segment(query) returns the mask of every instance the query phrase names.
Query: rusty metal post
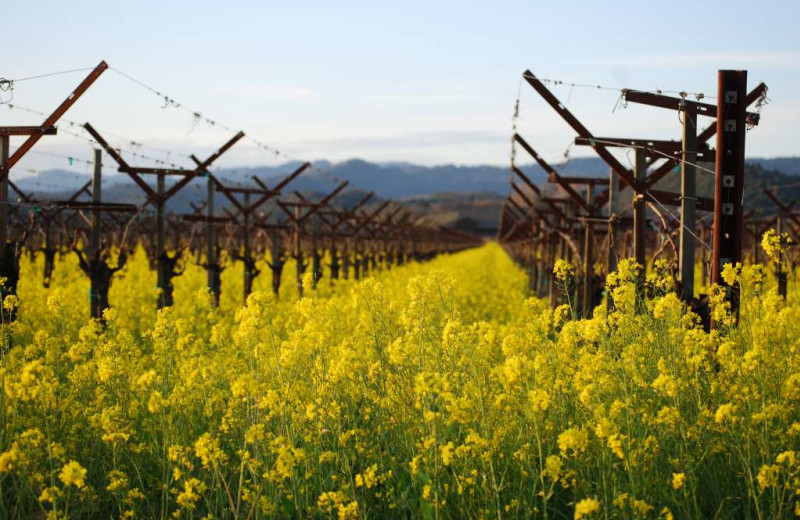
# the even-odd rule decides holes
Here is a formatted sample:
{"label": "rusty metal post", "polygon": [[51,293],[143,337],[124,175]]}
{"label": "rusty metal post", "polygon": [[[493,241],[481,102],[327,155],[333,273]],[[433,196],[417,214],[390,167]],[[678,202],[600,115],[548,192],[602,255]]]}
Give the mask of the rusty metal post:
{"label": "rusty metal post", "polygon": [[280,288],[280,282],[283,269],[283,262],[281,246],[278,228],[273,228],[270,233],[270,237],[271,249],[270,254],[271,258],[272,284],[272,290],[276,297],[278,296]]}
{"label": "rusty metal post", "polygon": [[[746,87],[747,71],[720,70],[718,74],[716,162],[713,248],[712,267],[712,283],[724,286],[721,275],[722,269],[728,263],[735,264],[742,261],[742,232],[743,218],[742,205],[745,157],[746,111]],[[739,299],[738,291],[726,286],[726,298],[731,304],[731,311],[738,317]]]}
{"label": "rusty metal post", "polygon": [[255,276],[253,259],[251,257],[251,220],[250,191],[244,193],[244,205],[245,210],[243,213],[244,224],[243,228],[244,234],[243,240],[244,244],[243,260],[244,266],[243,303],[247,304],[247,299],[252,291],[252,286]]}
{"label": "rusty metal post", "polygon": [[211,176],[209,174],[207,185],[207,215],[208,219],[207,230],[207,261],[209,265],[216,264],[216,243],[215,228],[213,220],[215,215],[214,201],[215,195],[215,185]]}
{"label": "rusty metal post", "polygon": [[165,292],[167,288],[167,274],[166,243],[165,200],[163,199],[165,191],[165,173],[157,173],[157,194],[158,198],[156,221],[156,244],[157,266],[157,287],[159,290],[157,308],[160,309],[166,306],[166,297]]}
{"label": "rusty metal post", "polygon": [[759,227],[758,223],[754,220],[751,225],[751,229],[753,236],[753,264],[760,264],[759,243],[759,237],[758,233]]}
{"label": "rusty metal post", "polygon": [[45,221],[45,239],[44,250],[45,254],[44,265],[44,271],[43,284],[45,288],[49,288],[54,267],[54,260],[55,256],[52,242],[52,218],[48,217]]}
{"label": "rusty metal post", "polygon": [[[701,250],[700,258],[701,264],[701,287],[707,287],[709,279],[709,271],[711,252],[705,250]],[[708,230],[705,226],[701,230],[701,238],[708,243],[713,240],[713,230]]]}
{"label": "rusty metal post", "polygon": [[300,239],[300,226],[299,222],[300,218],[300,206],[294,206],[294,216],[293,251],[296,262],[296,284],[298,292],[298,295],[301,299],[303,295],[303,288],[302,279],[304,273]]}
{"label": "rusty metal post", "polygon": [[[97,265],[101,260],[100,229],[100,210],[94,209],[92,213],[91,232],[87,258],[89,267]],[[102,315],[104,308],[103,300],[104,293],[100,285],[101,281],[99,277],[92,274],[90,277],[90,314],[93,319],[102,319]],[[102,151],[99,149],[94,149],[94,166],[92,184],[92,201],[93,205],[99,205],[102,201]]]}
{"label": "rusty metal post", "polygon": [[695,238],[693,234],[695,226],[696,188],[697,130],[697,115],[695,111],[684,110],[683,137],[683,161],[681,167],[681,224],[679,242],[679,261],[681,296],[685,301],[694,297],[695,247]]}
{"label": "rusty metal post", "polygon": [[528,247],[528,254],[527,256],[530,267],[529,290],[529,295],[536,297],[538,297],[539,271],[539,267],[536,258],[537,254],[536,249],[536,244],[533,238],[531,239],[531,243]]}
{"label": "rusty metal post", "polygon": [[537,228],[535,231],[535,236],[533,248],[533,262],[536,267],[536,283],[533,288],[533,293],[537,298],[541,298],[543,293],[542,285],[545,277],[542,265],[542,258],[544,258],[542,252],[544,244],[541,231]]}
{"label": "rusty metal post", "polygon": [[646,254],[646,201],[644,189],[646,185],[647,166],[644,148],[638,147],[635,150],[635,177],[636,187],[635,198],[633,204],[633,241],[634,257],[640,268],[639,276],[636,282],[636,292],[637,308],[642,309],[644,304],[645,293],[644,288],[644,283],[646,276],[646,267],[647,263]]}
{"label": "rusty metal post", "polygon": [[548,274],[548,296],[551,306],[555,308],[557,305],[557,288],[553,271],[557,257],[558,247],[558,242],[557,235],[552,231],[547,235],[548,245],[547,272]]}
{"label": "rusty metal post", "polygon": [[546,289],[547,274],[546,271],[546,251],[547,247],[546,236],[540,225],[537,230],[537,243],[535,251],[536,258],[535,259],[538,274],[537,278],[536,293],[537,298],[542,298],[545,293]]}
{"label": "rusty metal post", "polygon": [[310,216],[310,231],[311,253],[312,284],[315,289],[318,280],[317,275],[320,271],[321,267],[320,260],[318,253],[317,234],[317,214]]}
{"label": "rusty metal post", "polygon": [[[94,167],[92,183],[92,203],[96,206],[102,203],[102,149],[94,149]],[[99,254],[100,244],[100,210],[94,209],[92,215],[92,220],[91,235],[89,252],[90,258]]]}
{"label": "rusty metal post", "polygon": [[[779,253],[776,263],[776,270],[775,272],[777,280],[778,292],[779,296],[785,301],[787,297],[787,273],[784,269],[783,262],[783,253]],[[781,238],[784,230],[784,221],[783,217],[778,217],[777,222],[777,234]],[[782,247],[786,245],[782,239],[780,243]]]}
{"label": "rusty metal post", "polygon": [[216,246],[217,246],[216,231],[214,219],[215,215],[215,207],[214,203],[215,195],[215,185],[214,178],[207,172],[207,215],[208,219],[207,228],[207,249],[206,258],[207,280],[208,287],[212,294],[212,302],[215,307],[219,307],[220,291],[220,269]]}
{"label": "rusty metal post", "polygon": [[[572,235],[572,224],[570,221],[575,217],[575,206],[567,204],[564,208],[564,213],[568,220],[564,219],[564,223],[561,227],[565,234],[561,239],[559,256],[570,263],[573,267],[576,261],[581,259],[575,258],[573,250],[570,247],[566,235]],[[577,303],[575,299],[577,273],[573,278],[571,286],[565,287],[563,297],[570,303],[573,308],[577,307]],[[563,303],[565,301],[559,300]]]}
{"label": "rusty metal post", "polygon": [[[607,263],[607,276],[616,270],[618,261],[617,245],[618,237],[617,228],[615,220],[619,218],[620,208],[619,177],[611,167],[609,170],[609,190],[608,213],[608,240]],[[613,299],[609,290],[606,296],[608,309],[609,311],[614,308]]]}
{"label": "rusty metal post", "polygon": [[350,263],[350,249],[348,241],[349,239],[345,238],[344,243],[344,247],[341,254],[342,256],[342,277],[345,281],[349,279]]}
{"label": "rusty metal post", "polygon": [[[8,208],[8,192],[9,176],[10,172],[0,175],[0,203],[2,206],[0,209],[0,264],[5,259],[8,236],[8,219],[9,215]],[[0,166],[4,166],[8,162],[10,153],[10,138],[7,134],[0,137]]]}
{"label": "rusty metal post", "polygon": [[[584,316],[589,317],[592,315],[593,307],[593,266],[594,258],[592,228],[591,221],[587,220],[584,225],[583,267],[583,292],[582,311]],[[594,184],[590,182],[587,186],[586,200],[588,204],[592,206],[594,199]]]}

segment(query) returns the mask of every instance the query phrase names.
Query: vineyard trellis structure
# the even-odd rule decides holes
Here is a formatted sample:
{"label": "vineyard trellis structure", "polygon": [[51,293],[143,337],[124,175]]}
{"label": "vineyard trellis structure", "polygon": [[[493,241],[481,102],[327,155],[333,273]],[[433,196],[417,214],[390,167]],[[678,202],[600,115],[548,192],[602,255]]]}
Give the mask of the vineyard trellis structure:
{"label": "vineyard trellis structure", "polygon": [[[166,246],[166,202],[199,175],[204,172],[220,157],[237,143],[244,135],[243,131],[238,133],[204,161],[198,161],[196,168],[192,170],[185,170],[170,168],[136,167],[129,165],[125,160],[88,122],[84,127],[87,131],[105,150],[118,164],[120,172],[127,174],[141,189],[145,194],[149,203],[156,207],[155,246],[154,255],[157,266],[158,279],[157,286],[159,290],[158,308],[167,307],[173,304],[173,290],[172,279],[179,274],[176,268],[182,252],[177,250],[173,255],[169,255]],[[157,185],[154,191],[142,177],[144,175],[157,175]],[[166,190],[166,176],[178,176],[182,178]]]}
{"label": "vineyard trellis structure", "polygon": [[[549,296],[554,305],[560,300],[552,269],[557,258],[569,258],[577,267],[577,282],[568,287],[569,296],[586,316],[601,302],[603,275],[614,271],[620,258],[633,257],[641,268],[636,282],[637,300],[643,301],[648,260],[672,255],[671,272],[677,292],[696,309],[703,304],[703,295],[696,297],[695,269],[698,243],[709,250],[703,283],[710,281],[723,287],[734,311],[738,313],[738,291],[725,283],[720,274],[726,265],[741,262],[745,239],[753,245],[753,259],[757,261],[757,242],[763,232],[777,221],[779,227],[789,222],[793,233],[800,231],[800,219],[790,213],[793,205],[783,204],[771,191],[766,193],[781,212],[777,219],[759,220],[756,212],[743,208],[745,133],[760,122],[760,112],[748,112],[748,107],[766,98],[767,86],[763,83],[746,93],[747,72],[721,70],[718,74],[718,105],[687,99],[686,92],[675,98],[664,94],[622,89],[621,102],[678,111],[682,124],[682,139],[670,141],[641,138],[613,138],[596,136],[545,86],[545,82],[526,70],[522,77],[576,133],[574,145],[591,147],[609,168],[609,178],[566,177],[547,162],[515,129],[511,147],[519,146],[543,169],[554,189],[546,190],[535,185],[515,162],[516,153],[512,151],[511,188],[501,211],[498,238],[510,254],[529,272],[531,290],[539,296]],[[699,169],[714,174],[714,197],[698,196],[696,176]],[[681,175],[680,192],[670,192],[655,188],[658,182],[672,173]],[[611,152],[614,147],[633,151],[632,168],[626,168]],[[699,132],[698,117],[715,118],[714,122]],[[622,204],[622,191],[631,187],[630,206]],[[698,211],[714,217],[712,227],[697,216]],[[707,143],[716,135],[715,149]],[[714,162],[713,170],[700,165]],[[564,197],[554,197],[550,191],[560,192]],[[782,270],[779,263],[777,273],[780,282]],[[604,260],[599,262],[603,248],[606,252]],[[677,217],[669,208],[679,208]],[[785,281],[781,293],[785,296]]]}
{"label": "vineyard trellis structure", "polygon": [[[104,312],[110,305],[108,295],[113,277],[124,265],[134,247],[142,244],[157,275],[156,308],[172,306],[173,279],[183,273],[186,262],[193,261],[207,270],[208,287],[215,305],[220,305],[221,273],[232,261],[244,264],[244,299],[246,303],[259,272],[256,264],[263,260],[272,272],[272,290],[278,296],[283,268],[289,257],[297,263],[297,293],[302,297],[303,275],[310,262],[315,285],[323,276],[326,257],[331,281],[365,277],[370,270],[388,269],[412,259],[421,261],[481,244],[481,238],[427,223],[396,202],[376,199],[373,193],[361,194],[354,204],[336,204],[334,198],[344,195],[349,182],[341,182],[330,192],[320,197],[298,191],[285,192],[288,185],[313,166],[306,161],[272,187],[256,176],[248,186],[230,184],[210,172],[213,164],[246,135],[240,131],[204,161],[188,154],[194,164],[184,169],[171,163],[156,160],[157,166],[134,166],[89,123],[82,125],[95,147],[93,164],[93,178],[64,199],[50,200],[21,190],[8,176],[22,157],[44,136],[58,134],[57,121],[109,66],[102,61],[66,100],[39,126],[0,127],[0,199],[0,244],[0,275],[6,278],[2,296],[15,294],[19,276],[19,259],[24,249],[34,258],[40,251],[44,256],[44,286],[49,287],[57,257],[75,253],[79,266],[91,281],[89,304],[91,317],[103,322]],[[103,151],[112,158],[119,172],[128,176],[145,196],[141,205],[105,202],[102,196]],[[191,213],[168,212],[168,202],[187,185],[203,179],[207,182],[205,199],[191,201]],[[27,137],[20,147],[11,153],[10,136]],[[16,319],[16,310],[3,312],[4,323]],[[283,154],[251,138],[260,147],[281,156]],[[154,187],[144,178],[151,174],[157,178]],[[166,103],[178,106],[172,98],[165,96]],[[229,128],[208,119],[209,123],[224,129]],[[152,159],[142,154],[131,152],[134,157]],[[229,207],[219,207],[220,197]]]}
{"label": "vineyard trellis structure", "polygon": [[[241,252],[234,250],[231,255],[234,259],[243,263],[244,271],[243,297],[245,302],[251,293],[253,281],[260,272],[256,267],[251,244],[254,224],[267,225],[268,215],[260,214],[256,211],[271,199],[280,195],[281,190],[310,167],[311,163],[305,163],[271,189],[261,180],[254,176],[253,180],[257,186],[253,188],[226,186],[211,174],[206,171],[209,180],[207,206],[209,210],[208,218],[213,220],[214,196],[215,191],[222,193],[235,209],[235,213],[225,209],[229,223],[235,224],[240,232]],[[213,294],[218,303],[220,291],[219,279],[220,267],[216,251],[218,246],[214,242],[213,222],[209,221],[207,250],[209,257],[214,259],[214,263],[208,262],[209,288]],[[277,273],[277,284],[273,281],[273,290],[277,295],[277,288],[280,284],[280,273]],[[278,254],[274,246],[270,249],[274,254]],[[193,160],[199,165],[200,161],[193,156]],[[274,278],[276,268],[271,265]],[[243,197],[241,201],[237,198],[237,194]],[[250,200],[255,195],[257,200]]]}
{"label": "vineyard trellis structure", "polygon": [[[31,229],[30,225],[21,235],[19,240],[9,241],[9,221],[11,214],[9,210],[9,197],[10,173],[13,168],[36,144],[44,135],[55,135],[57,131],[55,125],[61,118],[108,68],[106,61],[101,61],[78,86],[39,126],[17,127],[8,126],[0,127],[0,275],[4,280],[1,293],[4,298],[9,295],[16,296],[19,277],[19,261],[24,243]],[[10,150],[10,136],[26,136],[25,140],[12,154]],[[2,309],[4,321],[13,321],[16,316],[16,309]]]}

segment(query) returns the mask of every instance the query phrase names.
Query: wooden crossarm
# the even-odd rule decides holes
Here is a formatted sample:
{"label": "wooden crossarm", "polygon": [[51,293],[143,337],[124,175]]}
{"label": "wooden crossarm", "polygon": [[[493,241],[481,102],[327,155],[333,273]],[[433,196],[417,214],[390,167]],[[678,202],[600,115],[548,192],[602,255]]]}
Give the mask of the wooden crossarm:
{"label": "wooden crossarm", "polygon": [[513,198],[509,197],[508,201],[514,209],[516,211],[521,215],[520,219],[524,218],[527,212],[516,202]]}
{"label": "wooden crossarm", "polygon": [[582,197],[572,188],[570,184],[564,181],[555,169],[550,166],[521,136],[515,133],[514,138],[537,163],[547,172],[551,181],[556,183],[580,206],[588,213],[592,213],[593,209],[586,200]]}
{"label": "wooden crossarm", "polygon": [[331,200],[339,194],[350,182],[346,180],[340,183],[332,192],[327,195],[318,203],[320,206],[325,205]]}
{"label": "wooden crossarm", "polygon": [[526,204],[530,207],[534,207],[534,203],[528,197],[517,184],[512,181],[511,184],[512,188]]}
{"label": "wooden crossarm", "polygon": [[178,182],[175,184],[164,194],[163,199],[165,201],[172,197],[182,188],[190,182],[197,176],[207,171],[210,166],[222,155],[226,152],[240,140],[244,137],[244,133],[240,131],[215,152],[204,161],[198,164],[194,171],[190,172]]}
{"label": "wooden crossarm", "polygon": [[254,176],[253,178],[257,184],[267,192],[260,198],[254,202],[253,207],[257,207],[260,206],[272,197],[280,195],[281,190],[293,180],[295,179],[307,169],[311,166],[311,163],[306,162],[285,178],[273,189],[269,189],[266,184]]}
{"label": "wooden crossarm", "polygon": [[57,122],[87,90],[108,67],[105,61],[101,61],[68,97],[56,109],[49,117],[47,117],[40,127],[41,131],[32,133],[28,137],[22,144],[9,158],[4,164],[0,165],[0,178],[6,175],[16,164],[38,141],[45,133],[49,129],[54,126]]}
{"label": "wooden crossarm", "polygon": [[306,162],[298,168],[292,173],[281,181],[272,191],[279,192],[287,185],[301,174],[312,165],[310,164],[312,163]]}
{"label": "wooden crossarm", "polygon": [[130,172],[130,165],[124,159],[118,151],[109,145],[105,139],[95,130],[91,124],[87,122],[83,126],[94,139],[118,164],[119,170],[129,176],[145,194],[148,200],[154,204],[158,204],[159,198],[158,194],[138,175]]}
{"label": "wooden crossarm", "polygon": [[517,184],[512,181],[511,185],[515,192],[521,197],[528,203],[530,209],[528,213],[534,213],[538,218],[540,222],[542,222],[548,226],[552,225],[547,217],[542,210],[535,205],[527,196]]}
{"label": "wooden crossarm", "polygon": [[11,187],[18,195],[24,202],[29,202],[32,200],[30,196],[24,193],[14,182],[9,179],[8,182],[9,187]]}
{"label": "wooden crossarm", "polygon": [[[590,138],[594,137],[590,131],[546,88],[544,84],[540,81],[527,69],[523,75],[525,79],[543,98],[576,132],[581,137]],[[612,154],[601,145],[595,148],[598,155],[619,175],[621,180],[626,184],[632,187],[636,185],[632,172],[624,167]]]}
{"label": "wooden crossarm", "polygon": [[572,185],[578,184],[579,185],[590,185],[594,186],[601,185],[609,185],[609,178],[578,177],[573,177],[561,176],[562,180]]}
{"label": "wooden crossarm", "polygon": [[356,211],[362,207],[374,196],[374,192],[369,192],[359,201],[352,207],[346,210],[349,215]]}
{"label": "wooden crossarm", "polygon": [[800,219],[795,215],[791,213],[791,210],[794,205],[794,202],[788,205],[783,203],[773,192],[772,190],[766,188],[762,188],[764,193],[781,211],[782,215],[791,219],[796,225],[800,227]]}
{"label": "wooden crossarm", "polygon": [[221,193],[236,207],[238,211],[244,213],[246,209],[239,201],[230,191],[227,187],[220,182],[217,178],[209,174],[209,178],[211,179],[214,184],[217,191]]}
{"label": "wooden crossarm", "polygon": [[[717,106],[711,104],[647,92],[626,89],[622,91],[625,101],[674,110],[691,112],[700,115],[716,118],[717,114]],[[753,125],[757,125],[760,117],[757,113],[748,112],[746,116],[747,123]]]}
{"label": "wooden crossarm", "polygon": [[51,127],[47,128],[36,126],[12,126],[10,127],[0,127],[0,136],[20,136],[37,134],[48,135],[57,135],[57,127]]}
{"label": "wooden crossarm", "polygon": [[566,215],[561,210],[550,198],[544,197],[540,189],[520,170],[514,165],[511,170],[524,181],[529,188],[542,200],[543,200],[560,219],[566,219]]}
{"label": "wooden crossarm", "polygon": [[[680,158],[670,159],[650,173],[647,180],[648,187],[653,186],[669,173],[679,164]],[[746,100],[747,106],[750,106],[763,96],[767,90],[766,84],[762,82],[757,86],[747,95]],[[713,123],[697,135],[697,139],[698,145],[708,142],[716,133],[716,123]]]}

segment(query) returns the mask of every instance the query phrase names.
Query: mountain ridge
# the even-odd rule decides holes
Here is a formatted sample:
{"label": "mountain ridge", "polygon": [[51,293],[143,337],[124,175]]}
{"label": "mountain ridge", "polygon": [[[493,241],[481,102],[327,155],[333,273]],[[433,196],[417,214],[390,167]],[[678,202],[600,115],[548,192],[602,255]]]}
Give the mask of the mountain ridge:
{"label": "mountain ridge", "polygon": [[[433,166],[422,166],[407,162],[375,163],[355,158],[338,163],[320,161],[286,187],[289,192],[295,190],[306,193],[324,193],[330,191],[343,179],[349,182],[349,189],[374,192],[376,197],[403,200],[431,197],[444,193],[466,194],[485,193],[503,196],[509,191],[509,171],[507,167],[485,165],[465,166],[449,164]],[[90,175],[63,170],[48,170],[36,176],[15,179],[15,184],[27,194],[46,199],[64,199],[90,179]],[[238,185],[254,185],[253,175],[272,186],[299,166],[300,162],[289,162],[282,165],[219,169],[212,172],[224,183]],[[800,157],[752,158],[747,161],[748,169],[759,175],[753,179],[761,179],[767,171],[774,184],[792,181],[792,177],[800,176]],[[116,172],[104,176],[103,199],[108,202],[125,202],[140,204],[145,201],[144,195],[128,176]],[[606,177],[609,167],[599,158],[572,158],[557,167],[560,173],[571,176]],[[179,192],[169,205],[172,211],[190,212],[189,202],[197,202],[205,198],[205,181],[199,178]],[[547,181],[547,175],[538,165],[522,164],[518,166],[534,183],[541,184]],[[659,186],[672,189],[680,177],[669,174]]]}

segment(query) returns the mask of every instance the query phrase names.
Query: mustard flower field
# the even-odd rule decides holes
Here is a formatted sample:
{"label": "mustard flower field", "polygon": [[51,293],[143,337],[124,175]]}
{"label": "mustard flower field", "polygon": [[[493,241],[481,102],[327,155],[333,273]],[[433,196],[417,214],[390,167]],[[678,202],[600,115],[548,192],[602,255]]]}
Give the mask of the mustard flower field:
{"label": "mustard flower field", "polygon": [[[697,316],[687,312],[658,269],[649,275],[647,302],[635,302],[636,266],[625,260],[607,282],[616,304],[613,313],[599,307],[590,319],[579,319],[567,304],[552,310],[548,302],[527,297],[527,279],[498,245],[488,246],[382,272],[360,282],[322,280],[299,300],[294,287],[285,285],[278,300],[270,293],[268,276],[260,277],[246,307],[240,306],[241,271],[225,270],[221,307],[212,307],[202,268],[191,265],[176,281],[175,306],[155,314],[155,280],[144,253],[138,250],[112,286],[107,328],[88,320],[88,285],[72,255],[59,260],[50,290],[42,288],[40,264],[25,257],[19,292],[18,322],[4,325],[0,369],[0,518],[185,518],[189,519],[544,518],[561,519],[788,518],[800,513],[800,306],[792,279],[787,304],[776,293],[768,266],[747,266],[725,272],[740,287],[742,308],[738,325],[719,301],[713,302],[717,330],[705,333]],[[571,267],[559,264],[559,275],[567,281]],[[283,279],[295,278],[288,265]]]}

